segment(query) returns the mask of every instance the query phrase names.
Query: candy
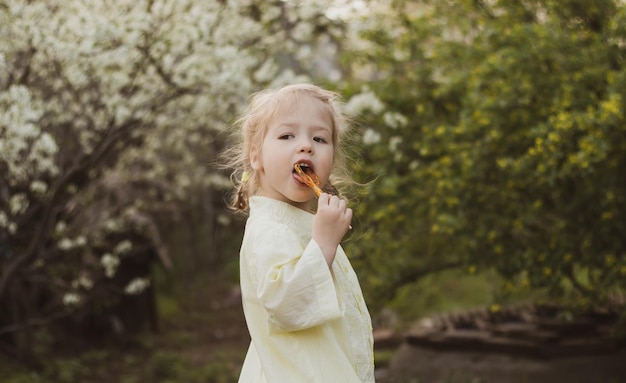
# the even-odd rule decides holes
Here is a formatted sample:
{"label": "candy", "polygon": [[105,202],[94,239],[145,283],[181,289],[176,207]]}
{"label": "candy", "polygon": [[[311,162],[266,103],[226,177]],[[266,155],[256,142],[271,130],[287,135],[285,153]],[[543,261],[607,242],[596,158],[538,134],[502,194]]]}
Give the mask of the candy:
{"label": "candy", "polygon": [[302,169],[301,164],[295,163],[294,168],[295,170],[302,179],[303,182],[308,186],[313,189],[313,190],[318,198],[322,192],[319,186],[320,182],[318,176],[313,173],[310,175]]}

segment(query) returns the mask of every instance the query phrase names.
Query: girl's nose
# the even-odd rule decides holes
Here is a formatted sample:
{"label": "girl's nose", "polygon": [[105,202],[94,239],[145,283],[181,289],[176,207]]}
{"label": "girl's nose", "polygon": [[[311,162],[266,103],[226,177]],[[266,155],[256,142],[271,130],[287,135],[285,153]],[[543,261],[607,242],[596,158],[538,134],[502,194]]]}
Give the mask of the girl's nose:
{"label": "girl's nose", "polygon": [[310,141],[311,140],[305,139],[307,140],[302,140],[299,144],[298,148],[298,152],[303,153],[312,153],[312,145]]}

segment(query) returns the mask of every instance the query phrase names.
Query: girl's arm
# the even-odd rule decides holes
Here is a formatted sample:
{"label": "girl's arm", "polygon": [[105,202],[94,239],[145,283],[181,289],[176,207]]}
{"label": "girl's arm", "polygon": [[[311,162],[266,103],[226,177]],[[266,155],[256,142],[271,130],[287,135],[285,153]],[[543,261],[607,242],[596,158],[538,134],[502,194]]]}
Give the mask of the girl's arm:
{"label": "girl's arm", "polygon": [[251,274],[256,290],[256,297],[269,315],[270,330],[276,332],[295,331],[313,327],[337,318],[343,316],[343,307],[338,297],[333,277],[321,249],[316,241],[312,240],[304,246],[290,230],[285,228],[277,228],[273,230],[261,230],[255,234],[244,261],[254,270]]}

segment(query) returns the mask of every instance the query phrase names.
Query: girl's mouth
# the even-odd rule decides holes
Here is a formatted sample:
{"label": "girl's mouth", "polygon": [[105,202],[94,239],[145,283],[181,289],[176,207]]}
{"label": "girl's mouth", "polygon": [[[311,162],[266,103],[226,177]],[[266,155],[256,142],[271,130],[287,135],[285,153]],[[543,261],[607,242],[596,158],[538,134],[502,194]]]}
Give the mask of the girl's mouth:
{"label": "girl's mouth", "polygon": [[298,172],[297,169],[298,167],[303,172],[306,174],[310,173],[308,172],[313,170],[311,168],[308,164],[304,163],[297,163],[295,164],[294,165],[294,171]]}
{"label": "girl's mouth", "polygon": [[314,190],[315,194],[319,197],[322,191],[319,187],[321,183],[317,175],[313,171],[309,165],[305,163],[297,163],[293,165],[294,170],[302,181],[305,184]]}

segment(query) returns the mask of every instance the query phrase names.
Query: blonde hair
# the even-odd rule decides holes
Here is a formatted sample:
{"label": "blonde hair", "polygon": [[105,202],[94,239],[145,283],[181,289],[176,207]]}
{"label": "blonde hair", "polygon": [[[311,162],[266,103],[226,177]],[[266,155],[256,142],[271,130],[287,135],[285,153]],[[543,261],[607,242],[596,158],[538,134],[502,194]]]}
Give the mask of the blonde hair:
{"label": "blonde hair", "polygon": [[325,192],[340,195],[339,191],[335,186],[343,186],[353,183],[346,166],[347,156],[341,145],[342,140],[348,131],[349,126],[347,118],[341,110],[341,97],[336,93],[311,84],[297,84],[283,87],[279,89],[269,89],[253,94],[247,109],[243,116],[236,121],[235,144],[223,153],[223,158],[227,161],[226,166],[232,169],[231,180],[235,186],[236,194],[232,196],[231,207],[237,211],[246,212],[248,208],[248,201],[251,196],[258,193],[259,184],[258,173],[251,167],[250,154],[254,149],[260,153],[263,141],[273,120],[278,113],[287,110],[297,103],[302,96],[307,96],[315,98],[323,103],[332,123],[332,138],[334,153],[333,171],[330,176],[329,182],[324,188]]}

